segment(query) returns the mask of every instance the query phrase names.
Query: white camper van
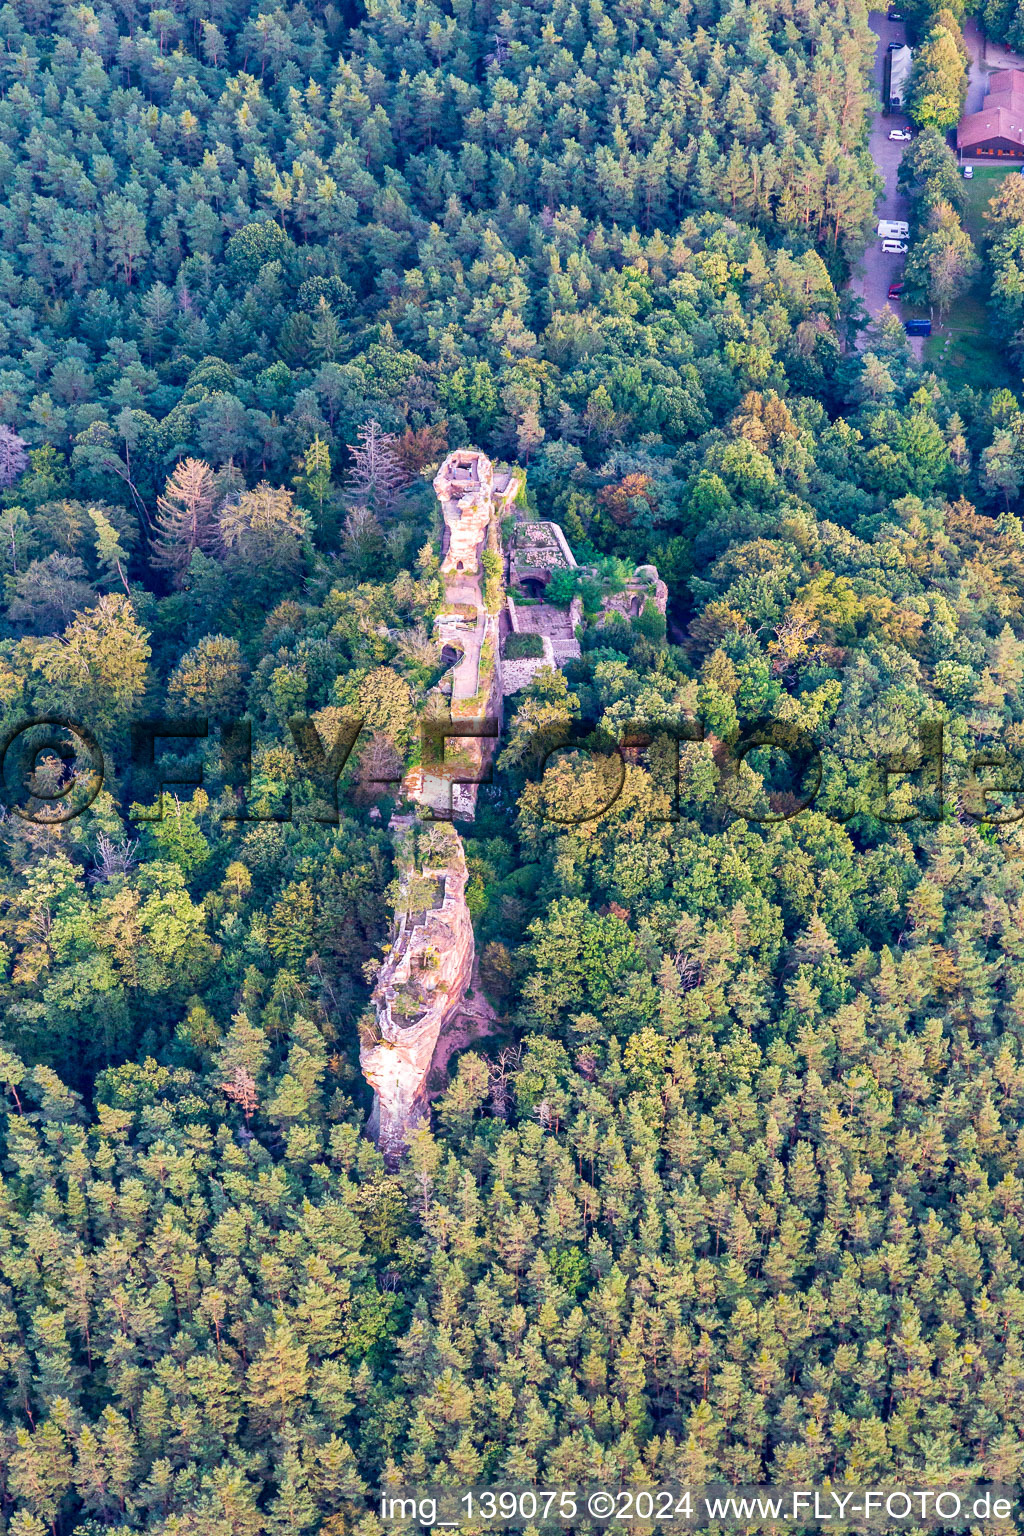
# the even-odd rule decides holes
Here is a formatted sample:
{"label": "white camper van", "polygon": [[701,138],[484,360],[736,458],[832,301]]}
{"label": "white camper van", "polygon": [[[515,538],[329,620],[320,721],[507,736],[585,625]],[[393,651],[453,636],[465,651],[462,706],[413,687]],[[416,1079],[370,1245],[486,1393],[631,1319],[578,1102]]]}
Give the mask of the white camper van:
{"label": "white camper van", "polygon": [[901,221],[879,220],[877,227],[877,235],[882,238],[895,239],[906,238],[909,234],[909,223]]}

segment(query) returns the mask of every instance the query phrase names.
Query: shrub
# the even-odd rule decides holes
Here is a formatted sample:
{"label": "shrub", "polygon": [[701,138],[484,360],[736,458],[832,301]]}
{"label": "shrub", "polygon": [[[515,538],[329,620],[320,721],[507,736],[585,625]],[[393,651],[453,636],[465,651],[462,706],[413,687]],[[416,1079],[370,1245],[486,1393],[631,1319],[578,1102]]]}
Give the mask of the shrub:
{"label": "shrub", "polygon": [[504,659],[511,661],[515,660],[540,658],[543,654],[543,643],[540,635],[529,633],[524,634],[510,633],[506,637],[503,643],[502,652]]}
{"label": "shrub", "polygon": [[554,571],[545,590],[545,600],[552,605],[567,609],[570,605],[578,589],[579,579],[577,571],[565,568]]}
{"label": "shrub", "polygon": [[504,599],[504,586],[502,578],[502,563],[500,554],[496,550],[488,548],[484,552],[481,561],[485,577],[484,603],[489,613],[497,613]]}
{"label": "shrub", "polygon": [[648,597],[644,603],[642,613],[633,620],[634,628],[654,644],[663,644],[666,638],[667,629],[666,620],[653,600]]}

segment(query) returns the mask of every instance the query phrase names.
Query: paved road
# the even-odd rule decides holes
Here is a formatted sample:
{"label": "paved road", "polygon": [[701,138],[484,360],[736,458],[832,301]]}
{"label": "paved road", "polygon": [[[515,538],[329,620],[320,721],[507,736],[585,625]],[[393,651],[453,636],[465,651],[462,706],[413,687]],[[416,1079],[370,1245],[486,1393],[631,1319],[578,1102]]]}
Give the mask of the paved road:
{"label": "paved road", "polygon": [[[885,11],[871,10],[868,22],[878,38],[873,75],[875,84],[877,111],[872,124],[869,147],[874,162],[885,182],[885,190],[876,207],[876,219],[909,220],[909,201],[897,190],[896,177],[905,144],[888,140],[891,129],[909,127],[909,119],[899,114],[885,115],[881,109],[885,59],[891,41],[905,42],[904,24],[889,22]],[[881,252],[881,239],[873,236],[861,264],[850,283],[852,291],[860,296],[870,314],[877,315],[887,306],[899,316],[899,304],[886,298],[889,284],[900,279],[904,257]],[[923,338],[910,338],[910,345],[919,359],[923,354]]]}
{"label": "paved road", "polygon": [[981,109],[987,92],[989,72],[984,66],[984,57],[985,43],[984,37],[974,17],[965,19],[963,30],[964,38],[970,57],[968,73],[968,90],[965,107],[965,115],[971,114]]}

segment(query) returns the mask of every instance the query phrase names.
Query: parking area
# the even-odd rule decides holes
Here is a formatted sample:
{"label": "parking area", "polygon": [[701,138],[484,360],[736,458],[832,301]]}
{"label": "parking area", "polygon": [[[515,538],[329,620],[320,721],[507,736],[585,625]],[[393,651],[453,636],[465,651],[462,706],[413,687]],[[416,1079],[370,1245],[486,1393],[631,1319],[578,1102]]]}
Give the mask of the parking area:
{"label": "parking area", "polygon": [[[886,56],[891,42],[904,43],[906,31],[904,23],[890,22],[885,11],[873,10],[869,12],[869,22],[878,39],[874,69],[877,108],[870,133],[870,152],[884,183],[884,191],[876,207],[876,220],[908,221],[910,204],[897,188],[897,173],[906,143],[889,139],[889,133],[896,129],[909,131],[911,125],[907,117],[898,113],[886,114],[882,107]],[[882,251],[882,239],[875,237],[869,244],[860,267],[851,282],[851,288],[862,300],[866,309],[873,317],[888,306],[899,317],[899,304],[887,298],[890,285],[900,281],[904,262],[903,255]],[[921,358],[923,345],[921,338],[910,338],[910,344],[917,356]]]}

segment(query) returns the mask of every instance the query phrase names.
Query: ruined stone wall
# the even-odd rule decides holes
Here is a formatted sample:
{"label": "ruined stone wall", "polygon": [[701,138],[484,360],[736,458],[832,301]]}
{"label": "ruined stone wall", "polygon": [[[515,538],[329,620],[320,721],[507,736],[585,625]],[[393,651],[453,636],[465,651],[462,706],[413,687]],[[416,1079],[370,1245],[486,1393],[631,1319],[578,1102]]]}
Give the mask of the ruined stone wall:
{"label": "ruined stone wall", "polygon": [[577,569],[577,564],[560,525],[549,520],[517,524],[513,534],[510,551],[510,578],[514,583],[529,579],[549,579],[551,574],[558,569]]}
{"label": "ruined stone wall", "polygon": [[501,675],[502,693],[506,697],[526,687],[542,668],[558,669],[551,640],[547,635],[540,636],[543,651],[541,657],[509,659],[503,658],[501,662]]}
{"label": "ruined stone wall", "polygon": [[602,612],[607,613],[617,612],[628,618],[636,616],[643,611],[644,604],[650,599],[664,617],[667,609],[668,591],[666,583],[660,579],[656,566],[646,564],[638,567],[621,592],[606,594],[602,601]]}

